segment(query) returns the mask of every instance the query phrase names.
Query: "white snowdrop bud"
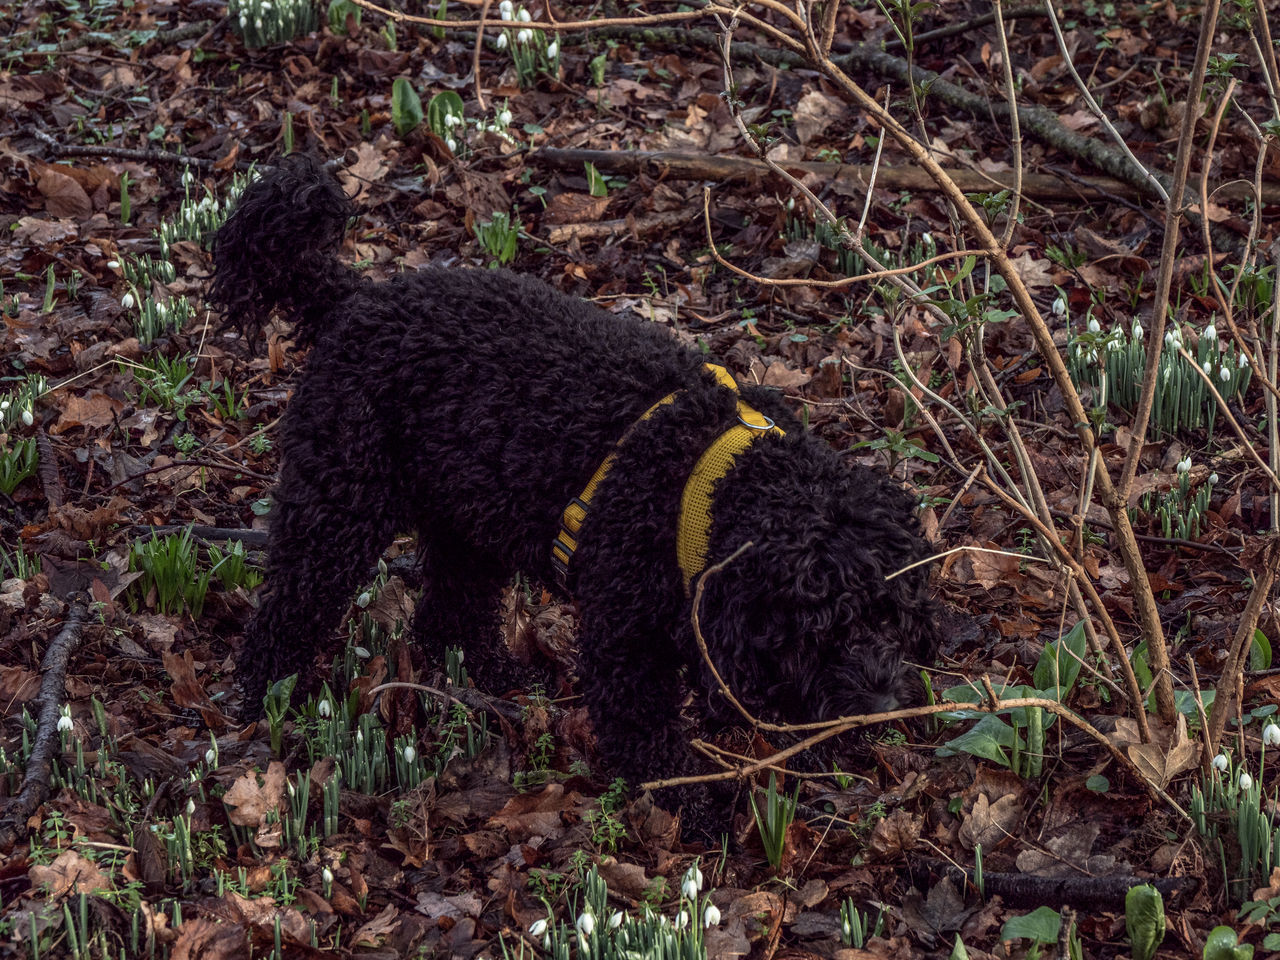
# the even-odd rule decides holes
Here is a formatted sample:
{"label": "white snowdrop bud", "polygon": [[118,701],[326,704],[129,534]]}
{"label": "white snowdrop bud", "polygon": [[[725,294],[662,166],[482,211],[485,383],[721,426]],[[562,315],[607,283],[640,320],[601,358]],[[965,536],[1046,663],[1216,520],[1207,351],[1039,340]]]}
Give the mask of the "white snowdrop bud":
{"label": "white snowdrop bud", "polygon": [[620,927],[624,918],[623,911],[619,910],[613,913],[608,922],[609,929],[616,929]]}
{"label": "white snowdrop bud", "polygon": [[1166,346],[1171,347],[1175,344],[1175,339],[1172,332],[1170,331],[1165,333],[1165,342]]}
{"label": "white snowdrop bud", "polygon": [[411,745],[406,745],[403,749],[402,754],[406,763],[413,763],[416,758],[416,749]]}
{"label": "white snowdrop bud", "polygon": [[23,424],[29,427],[33,425],[34,421],[32,410],[28,408],[23,410],[21,417]]}
{"label": "white snowdrop bud", "polygon": [[367,607],[371,601],[372,597],[370,591],[363,591],[357,598],[355,602],[356,606],[363,609]]}
{"label": "white snowdrop bud", "polygon": [[1253,785],[1252,777],[1246,772],[1240,772],[1238,783],[1241,790],[1249,790]]}
{"label": "white snowdrop bud", "polygon": [[364,737],[362,730],[357,730],[355,739],[357,744],[363,744],[365,738]]}
{"label": "white snowdrop bud", "polygon": [[936,244],[930,232],[926,231],[921,236],[922,243],[927,246],[932,247]]}
{"label": "white snowdrop bud", "polygon": [[135,298],[131,292],[126,292],[121,300],[121,304],[124,309],[128,310],[133,308],[135,303]]}
{"label": "white snowdrop bud", "polygon": [[1179,474],[1185,474],[1189,473],[1192,463],[1189,455],[1185,458],[1177,463],[1176,469]]}
{"label": "white snowdrop bud", "polygon": [[4,411],[8,410],[11,405],[11,400],[6,399],[0,402],[0,411]]}
{"label": "white snowdrop bud", "polygon": [[1238,367],[1242,369],[1248,366],[1248,359],[1246,355],[1242,353],[1238,356],[1237,361]]}
{"label": "white snowdrop bud", "polygon": [[539,919],[529,926],[529,933],[533,938],[538,938],[547,932],[548,922],[546,919]]}
{"label": "white snowdrop bud", "polygon": [[1209,475],[1208,481],[1211,486],[1216,485],[1219,481],[1219,476],[1214,472]]}
{"label": "white snowdrop bud", "polygon": [[194,799],[189,798],[186,805],[185,811],[187,816],[190,817],[194,813],[195,809]]}
{"label": "white snowdrop bud", "polygon": [[1221,753],[1220,753],[1214,757],[1211,763],[1214,769],[1221,772],[1225,772],[1229,767],[1229,760],[1227,756]]}
{"label": "white snowdrop bud", "polygon": [[1203,335],[1207,340],[1212,342],[1217,340],[1217,334],[1216,327],[1211,323],[1206,328]]}
{"label": "white snowdrop bud", "polygon": [[508,44],[508,38],[505,32],[500,34],[496,37],[495,44],[498,50],[502,50],[507,48]]}
{"label": "white snowdrop bud", "polygon": [[1139,322],[1135,321],[1132,330],[1132,337],[1135,342],[1141,342],[1144,337],[1144,329]]}
{"label": "white snowdrop bud", "polygon": [[522,7],[518,10],[517,19],[521,22],[530,22],[532,18],[530,13],[526,8]]}
{"label": "white snowdrop bud", "polygon": [[324,883],[328,884],[333,882],[334,876],[330,868],[326,866],[322,871],[322,879]]}
{"label": "white snowdrop bud", "polygon": [[685,928],[689,922],[689,915],[687,911],[681,910],[677,915],[674,923],[675,929],[680,930]]}
{"label": "white snowdrop bud", "polygon": [[211,766],[216,762],[216,752],[211,748],[205,752],[205,762]]}
{"label": "white snowdrop bud", "polygon": [[119,261],[115,260],[109,260],[106,264],[107,268],[113,270],[119,269],[120,265]]}
{"label": "white snowdrop bud", "polygon": [[1096,334],[1101,331],[1100,323],[1096,317],[1090,317],[1088,324],[1088,331],[1091,333]]}
{"label": "white snowdrop bud", "polygon": [[707,928],[718,925],[721,919],[721,911],[712,903],[708,902],[705,908],[704,915],[704,927]]}
{"label": "white snowdrop bud", "polygon": [[1202,365],[1202,368],[1206,374],[1211,374],[1212,370],[1212,364],[1210,360],[1205,360]]}
{"label": "white snowdrop bud", "polygon": [[455,152],[457,144],[453,137],[447,137],[445,141],[448,148],[451,152]]}
{"label": "white snowdrop bud", "polygon": [[514,15],[514,5],[512,0],[501,0],[499,7],[500,18],[505,21],[511,21]]}
{"label": "white snowdrop bud", "polygon": [[324,698],[319,701],[317,705],[317,713],[320,718],[328,718],[332,716],[332,707],[328,699]]}
{"label": "white snowdrop bud", "polygon": [[558,54],[558,41],[554,40],[547,45],[546,53],[548,58],[554,60]]}
{"label": "white snowdrop bud", "polygon": [[248,24],[248,19],[246,14],[241,13],[239,17],[239,24],[242,30],[246,29]]}
{"label": "white snowdrop bud", "polygon": [[1274,723],[1269,723],[1263,728],[1262,735],[1262,741],[1265,746],[1280,746],[1280,726]]}
{"label": "white snowdrop bud", "polygon": [[500,111],[497,118],[501,125],[505,126],[510,124],[512,120],[512,114],[509,109],[505,109]]}
{"label": "white snowdrop bud", "polygon": [[57,722],[57,730],[60,732],[70,732],[73,728],[74,724],[72,719],[69,715],[63,714]]}
{"label": "white snowdrop bud", "polygon": [[686,874],[681,887],[682,896],[690,900],[695,900],[699,892],[699,886],[688,873]]}
{"label": "white snowdrop bud", "polygon": [[526,45],[530,43],[532,38],[532,31],[526,28],[517,31],[517,42],[523,45]]}
{"label": "white snowdrop bud", "polygon": [[1064,298],[1060,296],[1053,301],[1051,309],[1053,315],[1059,317],[1066,316],[1066,303]]}
{"label": "white snowdrop bud", "polygon": [[255,29],[259,32],[263,30],[263,22],[261,18],[255,18],[254,23]]}
{"label": "white snowdrop bud", "polygon": [[576,925],[577,930],[585,937],[590,937],[595,928],[595,918],[588,912],[584,912],[577,918]]}
{"label": "white snowdrop bud", "polygon": [[1227,367],[1224,366],[1219,369],[1219,378],[1221,382],[1225,383],[1230,380],[1231,374]]}

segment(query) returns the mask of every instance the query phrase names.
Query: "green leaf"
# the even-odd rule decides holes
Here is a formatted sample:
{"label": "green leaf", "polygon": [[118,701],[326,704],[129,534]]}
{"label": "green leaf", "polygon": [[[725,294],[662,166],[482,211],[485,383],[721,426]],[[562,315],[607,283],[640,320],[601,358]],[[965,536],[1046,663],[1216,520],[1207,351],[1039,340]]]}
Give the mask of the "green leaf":
{"label": "green leaf", "polygon": [[1165,918],[1162,895],[1150,883],[1133,887],[1127,892],[1125,901],[1126,931],[1131,943],[1133,960],[1151,960],[1165,936]]}
{"label": "green leaf", "polygon": [[995,715],[985,715],[971,729],[938,748],[940,755],[947,756],[940,751],[963,752],[989,760],[1009,768],[1010,761],[1005,749],[1012,749],[1016,738],[1021,747],[1021,739],[1013,728]]}
{"label": "green leaf", "polygon": [[608,195],[608,187],[606,182],[593,163],[586,161],[584,165],[587,178],[590,195],[594,197],[604,197]]}
{"label": "green leaf", "polygon": [[1110,787],[1109,779],[1101,774],[1091,776],[1085,780],[1086,789],[1096,793],[1105,793],[1109,791]]}
{"label": "green leaf", "polygon": [[1270,642],[1264,633],[1259,629],[1255,629],[1250,654],[1250,669],[1256,671],[1265,670],[1270,668],[1272,661],[1272,652]]}
{"label": "green leaf", "polygon": [[1251,960],[1254,950],[1253,945],[1243,944],[1238,944],[1236,931],[1231,926],[1221,925],[1213,929],[1209,935],[1202,954],[1203,960]]}
{"label": "green leaf", "polygon": [[1263,949],[1272,952],[1280,952],[1280,933],[1269,933],[1264,938],[1262,942]]}
{"label": "green leaf", "polygon": [[949,960],[969,960],[969,956],[959,934],[956,934],[955,942],[952,950],[949,956]]}
{"label": "green leaf", "polygon": [[460,95],[453,91],[445,91],[435,95],[429,103],[427,110],[427,119],[428,125],[432,132],[443,139],[449,135],[450,124],[446,118],[450,116],[456,117],[460,121],[465,117],[465,111],[464,104]]}
{"label": "green leaf", "polygon": [[1059,694],[1055,699],[1063,699],[1078,677],[1086,647],[1085,623],[1082,619],[1057,640],[1045,647],[1034,670],[1033,677],[1035,686],[1044,692],[1055,686],[1059,688]]}
{"label": "green leaf", "polygon": [[1046,906],[1042,906],[1031,913],[1009,919],[1001,929],[1000,940],[1006,940],[1022,938],[1045,944],[1056,944],[1061,926],[1061,918],[1058,911]]}
{"label": "green leaf", "polygon": [[422,122],[423,112],[420,98],[407,79],[399,76],[393,83],[392,98],[392,121],[398,136],[403,137],[414,130]]}

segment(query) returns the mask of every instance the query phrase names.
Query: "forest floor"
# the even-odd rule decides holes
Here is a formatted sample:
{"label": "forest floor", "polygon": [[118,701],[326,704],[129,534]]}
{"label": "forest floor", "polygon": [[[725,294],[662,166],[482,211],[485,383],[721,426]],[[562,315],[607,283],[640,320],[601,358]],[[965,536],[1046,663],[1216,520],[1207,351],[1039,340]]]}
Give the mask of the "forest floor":
{"label": "forest floor", "polygon": [[[1271,818],[1280,763],[1259,767],[1262,732],[1280,697],[1267,643],[1278,624],[1265,609],[1222,773],[1202,770],[1194,690],[1215,684],[1251,585],[1250,546],[1272,523],[1267,482],[1245,447],[1266,451],[1264,392],[1256,384],[1227,398],[1249,444],[1217,421],[1157,432],[1143,451],[1132,511],[1169,644],[1183,721],[1152,750],[1125,737],[1133,710],[1094,659],[1055,687],[1044,651],[1085,648],[1064,583],[1025,521],[970,476],[984,454],[958,418],[984,416],[991,456],[1011,466],[1010,413],[1064,538],[1079,515],[1083,458],[1057,387],[981,261],[967,278],[956,259],[916,274],[939,301],[972,284],[979,308],[948,326],[878,282],[836,287],[769,280],[835,280],[866,266],[832,241],[799,188],[753,162],[733,111],[770,139],[769,154],[851,224],[862,216],[867,168],[878,161],[865,235],[895,266],[961,247],[952,210],[908,157],[818,72],[759,47],[736,49],[730,99],[713,19],[519,37],[520,24],[434,32],[336,2],[317,28],[286,43],[249,48],[217,1],[0,2],[0,303],[4,318],[0,470],[0,797],[36,790],[0,858],[0,956],[456,956],[542,955],[545,917],[574,924],[590,901],[600,921],[589,939],[552,927],[557,944],[584,953],[610,937],[605,913],[679,932],[683,949],[716,957],[1129,956],[1125,892],[1137,882],[1159,883],[1168,922],[1161,957],[1280,953],[1280,833],[1271,872],[1241,860],[1233,815],[1187,816],[1206,782],[1238,799],[1240,772],[1251,772]],[[801,805],[772,858],[745,801],[720,848],[681,843],[675,814],[593,772],[590,723],[573,690],[574,607],[539,585],[516,584],[503,601],[511,643],[557,662],[562,685],[449,708],[431,696],[366,695],[384,678],[446,686],[443,664],[416,664],[397,637],[414,604],[406,538],[350,611],[352,697],[292,704],[277,732],[243,708],[233,669],[261,568],[279,425],[304,358],[281,328],[257,349],[203,305],[211,267],[202,233],[222,215],[234,178],[290,149],[332,158],[363,211],[342,255],[377,279],[430,264],[486,267],[497,260],[620,315],[637,314],[724,360],[739,379],[775,386],[846,459],[889,469],[920,497],[926,532],[945,555],[934,580],[955,621],[928,679],[938,700],[981,689],[1058,699],[1109,739],[1114,752],[1050,713],[1038,741],[1027,712],[932,716],[879,728],[859,765],[828,779],[786,780]],[[1026,196],[1008,248],[1063,347],[1092,328],[1133,346],[1132,324],[1148,324],[1165,211],[1137,185],[1101,175],[1072,145],[1107,136],[1081,101],[1042,9],[1010,17],[1011,57],[1023,103],[1047,108],[1076,140],[1023,132]],[[1178,2],[1118,5],[1087,2],[1063,17],[1070,56],[1141,161],[1170,172],[1201,10]],[[974,176],[999,229],[1014,158],[1005,112],[963,109],[892,74],[903,50],[884,10],[868,2],[839,8],[833,49],[852,76],[896,110],[948,166]],[[1174,276],[1173,316],[1193,344],[1220,312],[1211,276],[1245,276],[1241,312],[1268,313],[1274,268],[1234,270],[1254,226],[1257,251],[1276,240],[1273,196],[1258,204],[1224,192],[1209,206],[1213,237],[1187,227]],[[1277,164],[1238,115],[1266,118],[1266,95],[1246,33],[1224,20],[1207,104],[1235,98],[1204,165],[1216,183],[1275,179]],[[996,105],[1003,104],[1000,52],[984,4],[948,0],[914,11],[915,64]],[[1087,509],[1078,554],[1122,637],[1135,644],[1141,629],[1105,514]],[[975,327],[1009,408],[982,411],[966,361]],[[65,679],[44,702],[67,708],[50,769],[38,770],[40,682]],[[1127,440],[1129,410],[1111,405],[1101,451],[1111,459]],[[423,118],[392,92],[398,77],[416,92]],[[953,409],[900,382],[907,367]],[[695,866],[704,879],[692,900],[681,888]],[[836,175],[840,163],[862,165],[862,181]],[[641,2],[618,16],[669,10]],[[561,21],[593,11],[555,7]]]}

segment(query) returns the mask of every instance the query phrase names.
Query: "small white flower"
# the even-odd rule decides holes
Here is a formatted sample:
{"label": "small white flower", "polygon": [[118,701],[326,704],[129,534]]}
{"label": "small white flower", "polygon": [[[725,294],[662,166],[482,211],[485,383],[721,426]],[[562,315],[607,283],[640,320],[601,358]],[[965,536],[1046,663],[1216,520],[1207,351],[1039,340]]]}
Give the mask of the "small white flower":
{"label": "small white flower", "polygon": [[1251,789],[1253,782],[1252,777],[1246,772],[1240,772],[1238,783],[1241,790],[1247,790]]}
{"label": "small white flower", "polygon": [[1091,333],[1096,334],[1101,331],[1100,323],[1096,317],[1090,317],[1088,324],[1088,331]]}
{"label": "small white flower", "polygon": [[248,24],[248,19],[246,14],[241,13],[239,17],[239,23],[242,30],[246,29]]}
{"label": "small white flower", "polygon": [[194,181],[194,177],[189,168],[184,170],[181,179],[182,184],[185,186],[191,185]]}
{"label": "small white flower", "polygon": [[1202,365],[1202,368],[1206,374],[1211,374],[1212,370],[1212,364],[1210,360],[1205,360]]}
{"label": "small white flower", "polygon": [[6,399],[0,402],[0,411],[4,411],[8,410],[11,405],[11,400]]}
{"label": "small white flower", "polygon": [[688,873],[686,874],[681,887],[682,896],[690,900],[696,900],[699,892],[699,886]]}
{"label": "small white flower", "polygon": [[357,598],[355,602],[356,606],[363,609],[368,606],[371,601],[372,596],[370,591],[363,591]]}
{"label": "small white flower", "polygon": [[1135,342],[1141,342],[1144,337],[1144,329],[1139,322],[1135,321],[1132,330],[1132,337]]}
{"label": "small white flower", "polygon": [[1203,335],[1206,339],[1208,341],[1212,343],[1217,340],[1217,334],[1216,327],[1211,323],[1206,328]]}
{"label": "small white flower", "polygon": [[1177,463],[1176,469],[1179,474],[1188,474],[1192,466],[1191,459],[1189,455],[1185,458]]}
{"label": "small white flower", "polygon": [[502,0],[499,4],[499,10],[501,19],[505,21],[510,21],[514,15],[514,5],[512,0]]}
{"label": "small white flower", "polygon": [[187,802],[185,814],[189,817],[194,813],[195,809],[194,799],[189,798]]}
{"label": "small white flower", "polygon": [[718,925],[721,919],[721,912],[713,903],[708,902],[704,911],[704,927],[707,928]]}
{"label": "small white flower", "polygon": [[217,758],[214,750],[211,748],[205,752],[205,762],[211,766],[215,763]]}
{"label": "small white flower", "polygon": [[453,137],[447,137],[445,141],[448,148],[451,152],[455,152],[457,144]]}
{"label": "small white flower", "polygon": [[1242,369],[1248,366],[1248,359],[1245,354],[1241,353],[1238,357],[1237,362],[1238,367]]}
{"label": "small white flower", "polygon": [[356,646],[352,648],[355,655],[360,659],[364,659],[366,660],[371,658],[371,652],[366,648],[362,646]]}
{"label": "small white flower", "polygon": [[529,933],[532,937],[537,938],[541,937],[547,930],[548,926],[548,922],[545,918],[535,921],[529,928]]}
{"label": "small white flower", "polygon": [[332,883],[334,876],[330,868],[326,866],[322,871],[322,881],[327,884]]}
{"label": "small white flower", "polygon": [[29,408],[23,410],[21,417],[23,424],[29,427],[33,425],[34,421],[32,410]]}
{"label": "small white flower", "polygon": [[1211,486],[1216,485],[1219,481],[1219,476],[1214,472],[1209,475],[1208,481]]}
{"label": "small white flower", "polygon": [[263,21],[259,18],[255,18],[254,23],[255,29],[259,32],[263,30]]}
{"label": "small white flower", "polygon": [[618,910],[613,913],[608,922],[609,929],[615,929],[619,928],[623,921],[624,915],[622,911]]}
{"label": "small white flower", "polygon": [[530,13],[526,8],[522,7],[518,10],[517,19],[521,22],[530,22],[532,18]]}
{"label": "small white flower", "polygon": [[497,119],[502,126],[505,126],[510,124],[512,120],[512,112],[508,109],[504,109],[498,113]]}
{"label": "small white flower", "polygon": [[363,744],[364,738],[362,730],[357,730],[355,739],[357,744]]}
{"label": "small white flower", "polygon": [[1228,770],[1230,763],[1228,757],[1224,754],[1220,753],[1212,759],[1212,767],[1221,772]]}
{"label": "small white flower", "polygon": [[517,33],[517,42],[523,45],[526,45],[530,43],[532,38],[532,30],[525,28],[519,30]]}
{"label": "small white flower", "polygon": [[508,38],[505,32],[502,32],[496,37],[495,44],[498,50],[502,50],[507,48],[508,44]]}
{"label": "small white flower", "polygon": [[133,308],[135,303],[135,298],[131,292],[126,292],[121,300],[121,304],[124,309],[129,310]]}
{"label": "small white flower", "polygon": [[416,749],[411,745],[407,745],[403,748],[402,755],[406,763],[412,764],[416,758]]}
{"label": "small white flower", "polygon": [[329,699],[325,698],[320,700],[317,706],[317,713],[320,718],[328,718],[332,716],[332,708]]}
{"label": "small white flower", "polygon": [[456,125],[460,122],[456,114],[448,113],[444,118],[444,124],[446,128],[450,128]]}
{"label": "small white flower", "polygon": [[576,927],[580,934],[585,937],[590,937],[595,928],[595,920],[592,914],[588,912],[584,912],[577,918]]}
{"label": "small white flower", "polygon": [[59,719],[57,723],[57,730],[60,732],[70,732],[74,726],[72,718],[68,715],[64,714]]}
{"label": "small white flower", "polygon": [[120,266],[119,261],[115,260],[109,260],[106,264],[107,268],[113,270],[118,270]]}
{"label": "small white flower", "polygon": [[1167,347],[1172,347],[1175,342],[1174,336],[1171,330],[1165,334],[1165,343]]}
{"label": "small white flower", "polygon": [[1066,316],[1066,303],[1064,298],[1060,296],[1053,301],[1051,309],[1053,315],[1059,317]]}
{"label": "small white flower", "polygon": [[931,233],[926,231],[921,236],[922,243],[931,247],[936,245]]}
{"label": "small white flower", "polygon": [[554,60],[558,54],[558,41],[554,40],[549,43],[546,49],[546,54],[549,59]]}
{"label": "small white flower", "polygon": [[674,923],[675,929],[680,930],[685,928],[689,922],[689,915],[687,911],[681,910],[677,915]]}
{"label": "small white flower", "polygon": [[1262,729],[1262,741],[1265,746],[1280,746],[1280,726],[1274,723],[1269,723]]}
{"label": "small white flower", "polygon": [[1226,383],[1231,379],[1231,373],[1227,367],[1224,366],[1219,369],[1219,378],[1221,382]]}

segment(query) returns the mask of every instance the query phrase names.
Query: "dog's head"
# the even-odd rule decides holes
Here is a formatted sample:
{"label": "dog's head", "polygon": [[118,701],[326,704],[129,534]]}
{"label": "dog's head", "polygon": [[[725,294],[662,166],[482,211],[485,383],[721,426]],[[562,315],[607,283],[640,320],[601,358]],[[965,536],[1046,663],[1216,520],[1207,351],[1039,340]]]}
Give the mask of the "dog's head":
{"label": "dog's head", "polygon": [[[700,627],[714,663],[732,692],[759,718],[796,724],[885,711],[909,704],[913,697],[913,673],[903,662],[928,663],[938,642],[939,610],[928,589],[928,567],[924,564],[885,579],[928,555],[907,495],[884,475],[865,469],[825,477],[821,487],[809,487],[800,494],[784,485],[756,490],[763,501],[754,510],[742,502],[738,522],[720,524],[720,560],[748,540],[753,544],[721,570],[707,576],[699,611]],[[704,685],[713,690],[715,683],[704,670]]]}

